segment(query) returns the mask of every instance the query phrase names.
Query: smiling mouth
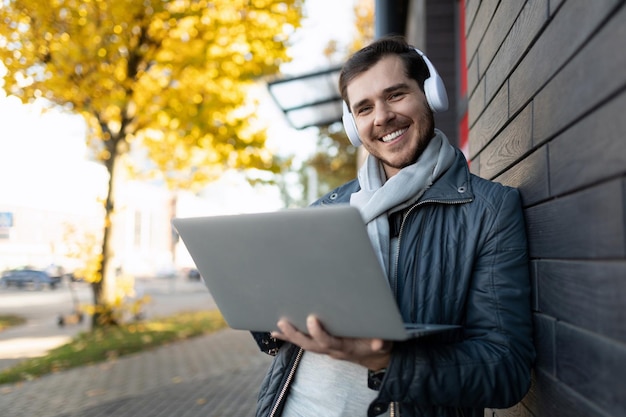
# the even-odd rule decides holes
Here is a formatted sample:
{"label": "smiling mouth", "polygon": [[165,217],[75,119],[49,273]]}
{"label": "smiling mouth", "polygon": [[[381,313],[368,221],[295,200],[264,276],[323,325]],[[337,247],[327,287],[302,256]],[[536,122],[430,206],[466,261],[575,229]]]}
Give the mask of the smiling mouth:
{"label": "smiling mouth", "polygon": [[398,130],[388,134],[380,138],[381,141],[387,143],[392,141],[403,134],[408,130],[408,128],[405,128]]}

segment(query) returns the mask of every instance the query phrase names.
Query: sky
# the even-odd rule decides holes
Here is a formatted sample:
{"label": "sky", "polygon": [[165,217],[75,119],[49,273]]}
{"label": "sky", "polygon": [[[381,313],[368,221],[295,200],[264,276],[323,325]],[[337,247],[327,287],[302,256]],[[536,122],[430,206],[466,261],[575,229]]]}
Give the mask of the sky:
{"label": "sky", "polygon": [[[324,54],[324,49],[330,40],[335,40],[344,45],[350,44],[354,35],[354,1],[320,0],[308,0],[305,4],[305,18],[303,22],[303,26],[291,39],[295,46],[290,51],[293,60],[281,68],[282,73],[287,77],[300,75],[330,66]],[[301,160],[312,153],[315,149],[316,128],[300,131],[295,131],[286,125],[286,120],[283,124],[278,122],[272,124],[275,128],[270,130],[269,143],[281,152],[296,155],[297,160]],[[276,120],[284,119],[279,109],[272,105],[261,110],[267,112],[268,119]],[[269,98],[269,94],[265,88],[264,94]]]}
{"label": "sky", "polygon": [[2,91],[0,97],[0,204],[7,203],[31,207],[45,205],[53,210],[74,211],[79,212],[99,195],[93,182],[103,183],[107,179],[104,168],[85,159],[86,152],[84,123],[80,117],[54,111],[41,114],[40,109],[35,106],[23,106],[16,97],[6,97]]}
{"label": "sky", "polygon": [[283,72],[296,74],[310,72],[326,65],[326,60],[322,54],[329,40],[335,40],[343,44],[347,44],[351,42],[355,30],[354,21],[354,0],[306,0],[305,5],[305,13],[307,17],[303,22],[303,29],[294,36],[293,40],[296,44],[292,51],[293,62],[283,68]]}
{"label": "sky", "polygon": [[[24,206],[46,206],[53,210],[80,211],[94,201],[99,193],[94,184],[106,184],[106,172],[102,166],[86,160],[85,130],[84,123],[80,117],[53,111],[40,114],[38,107],[22,105],[15,97],[8,97],[0,88],[0,210],[9,203]],[[322,51],[331,38],[348,44],[353,33],[353,1],[309,0],[305,2],[306,17],[303,21],[303,27],[293,35],[291,53],[294,60],[283,68],[284,73],[294,75],[315,70],[327,64]],[[260,111],[264,119],[270,120],[268,145],[282,155],[294,154],[299,161],[315,150],[315,130],[296,131],[287,126],[280,110],[269,103],[269,94],[263,91],[259,92],[267,101]],[[235,177],[225,176],[221,187],[217,183],[208,188],[228,203],[228,210],[235,210],[251,198],[256,198],[258,210],[277,209],[283,203],[277,190],[256,190]]]}

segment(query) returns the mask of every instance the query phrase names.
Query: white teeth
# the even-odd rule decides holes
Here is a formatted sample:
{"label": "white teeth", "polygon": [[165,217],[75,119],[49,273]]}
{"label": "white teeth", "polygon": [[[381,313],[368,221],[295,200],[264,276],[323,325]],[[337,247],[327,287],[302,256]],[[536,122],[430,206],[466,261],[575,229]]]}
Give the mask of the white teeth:
{"label": "white teeth", "polygon": [[408,128],[406,128],[391,133],[382,137],[381,140],[384,142],[389,142],[393,140],[408,130]]}

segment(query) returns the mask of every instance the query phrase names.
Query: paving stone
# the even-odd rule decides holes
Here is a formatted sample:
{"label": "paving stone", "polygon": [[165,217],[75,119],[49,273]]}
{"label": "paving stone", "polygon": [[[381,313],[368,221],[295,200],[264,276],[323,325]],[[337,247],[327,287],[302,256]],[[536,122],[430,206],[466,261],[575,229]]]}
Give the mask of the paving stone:
{"label": "paving stone", "polygon": [[175,343],[152,350],[124,357],[108,362],[60,372],[31,381],[0,386],[0,416],[5,417],[100,417],[110,416],[121,417],[201,417],[241,416],[253,415],[259,386],[272,358],[259,351],[249,333],[228,329],[213,334]]}

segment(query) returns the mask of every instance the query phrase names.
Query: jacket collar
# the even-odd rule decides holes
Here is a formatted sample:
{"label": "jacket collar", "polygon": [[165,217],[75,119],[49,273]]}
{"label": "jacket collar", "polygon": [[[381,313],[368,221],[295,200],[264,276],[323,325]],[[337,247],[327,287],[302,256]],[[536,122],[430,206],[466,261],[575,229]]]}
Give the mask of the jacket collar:
{"label": "jacket collar", "polygon": [[429,202],[427,201],[436,202],[450,203],[459,202],[469,202],[473,200],[474,196],[471,185],[470,178],[470,173],[467,161],[461,151],[456,149],[455,161],[452,165],[423,195],[420,199],[418,203]]}
{"label": "jacket collar", "polygon": [[[455,160],[450,168],[423,194],[418,203],[427,202],[457,203],[473,201],[474,196],[471,188],[469,167],[467,162],[460,150],[456,149]],[[313,205],[322,205],[344,203],[349,203],[351,194],[360,190],[358,180],[354,179],[332,191],[324,196]]]}

